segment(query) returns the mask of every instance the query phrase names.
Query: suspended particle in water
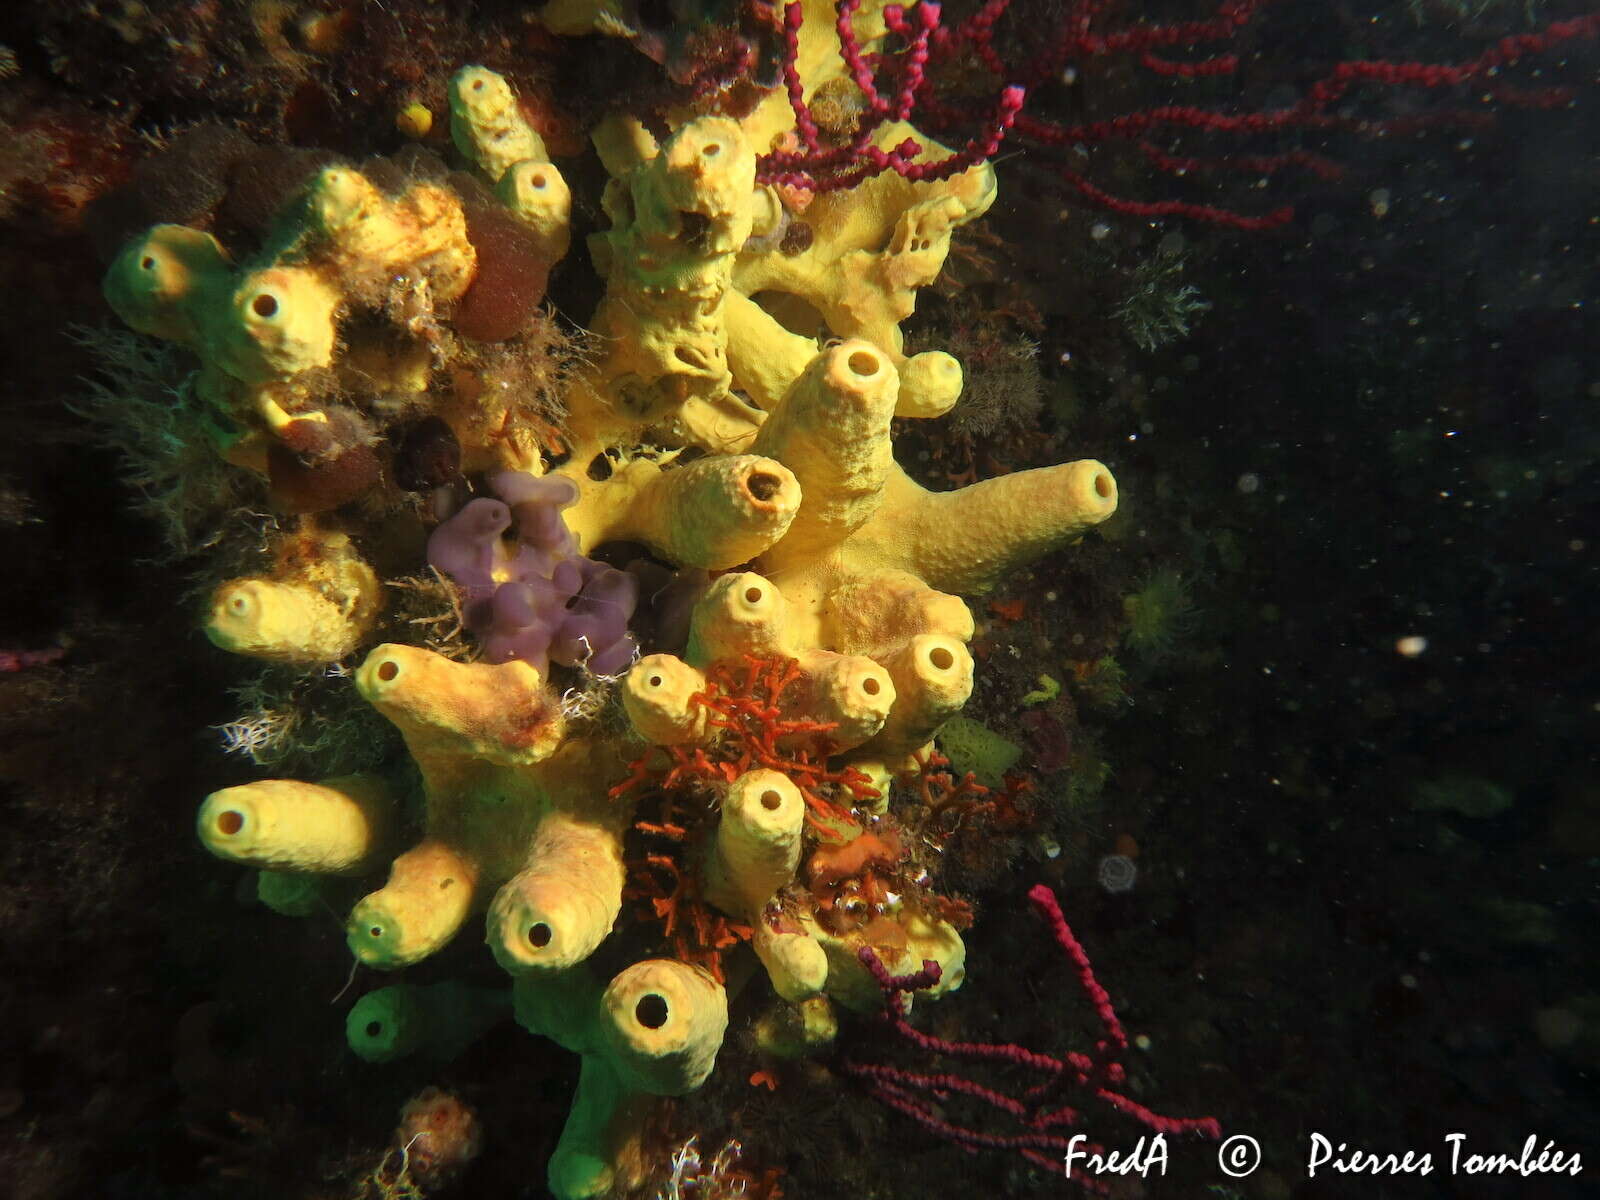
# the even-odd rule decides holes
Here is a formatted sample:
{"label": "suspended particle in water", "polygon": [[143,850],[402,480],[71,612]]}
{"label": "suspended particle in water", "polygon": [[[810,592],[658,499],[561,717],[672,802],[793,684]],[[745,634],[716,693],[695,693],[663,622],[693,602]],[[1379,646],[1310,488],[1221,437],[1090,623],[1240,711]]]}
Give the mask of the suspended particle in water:
{"label": "suspended particle in water", "polygon": [[1110,854],[1101,858],[1097,870],[1097,880],[1102,889],[1111,894],[1121,894],[1133,890],[1137,877],[1137,866],[1132,858],[1123,854]]}

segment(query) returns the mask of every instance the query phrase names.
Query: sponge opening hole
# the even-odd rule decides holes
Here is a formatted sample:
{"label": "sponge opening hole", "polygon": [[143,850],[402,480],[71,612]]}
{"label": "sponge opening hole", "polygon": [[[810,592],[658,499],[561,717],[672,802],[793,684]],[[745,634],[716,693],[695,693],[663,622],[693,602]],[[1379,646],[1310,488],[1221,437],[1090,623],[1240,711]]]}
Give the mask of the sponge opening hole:
{"label": "sponge opening hole", "polygon": [[857,376],[865,378],[875,375],[879,369],[879,361],[875,355],[865,350],[859,350],[852,353],[847,360],[849,369]]}
{"label": "sponge opening hole", "polygon": [[659,1029],[666,1024],[669,1016],[669,1007],[665,998],[655,993],[648,993],[638,1000],[635,1007],[635,1018],[641,1026],[651,1029]]}

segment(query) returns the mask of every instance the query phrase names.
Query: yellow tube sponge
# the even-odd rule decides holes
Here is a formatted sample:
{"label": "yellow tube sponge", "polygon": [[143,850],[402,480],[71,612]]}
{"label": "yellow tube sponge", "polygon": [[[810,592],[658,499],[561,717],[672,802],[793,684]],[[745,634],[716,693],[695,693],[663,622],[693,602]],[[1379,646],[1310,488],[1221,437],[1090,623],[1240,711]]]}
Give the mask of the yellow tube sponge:
{"label": "yellow tube sponge", "polygon": [[750,450],[784,462],[799,481],[805,501],[785,536],[764,558],[765,568],[781,570],[785,564],[812,560],[859,529],[879,507],[893,464],[889,431],[898,384],[897,372],[885,354],[863,341],[847,341],[820,353],[759,430]]}
{"label": "yellow tube sponge", "polygon": [[[965,979],[965,946],[959,934],[950,924],[903,912],[898,921],[905,933],[906,945],[896,950],[880,949],[879,957],[885,968],[894,976],[918,971],[926,960],[936,962],[941,968],[940,983],[935,987],[918,993],[919,998],[934,998],[959,988]],[[834,934],[819,926],[813,926],[814,933],[828,960],[827,995],[852,1011],[871,1012],[881,1010],[882,994],[875,979],[860,961],[859,952],[862,943],[859,936]]]}
{"label": "yellow tube sponge", "polygon": [[[267,445],[299,421],[320,421],[331,378],[321,372],[336,369],[346,382],[360,381],[347,399],[370,418],[372,394],[399,380],[415,395],[419,361],[424,376],[452,344],[442,322],[446,306],[464,295],[477,274],[477,253],[468,238],[463,204],[449,187],[417,180],[391,195],[354,167],[332,166],[320,171],[279,218],[271,241],[254,259],[235,272],[224,249],[207,232],[159,225],[125,248],[105,278],[104,290],[114,309],[136,328],[193,348],[201,361],[196,393],[243,429],[219,437],[233,462],[264,474],[268,468]],[[526,218],[541,229],[541,240],[556,250],[565,239],[564,188],[553,168],[545,178],[550,202],[540,208],[531,190],[525,197]],[[352,332],[368,361],[347,354],[340,327],[347,311],[381,312],[385,328],[361,321]],[[373,353],[395,359],[372,369]],[[307,452],[305,443],[286,438],[296,453]]]}
{"label": "yellow tube sponge", "polygon": [[536,235],[542,256],[552,263],[564,257],[570,246],[571,192],[564,178],[553,164],[530,159],[515,163],[501,177],[496,186],[496,194],[503,204]]}
{"label": "yellow tube sponge", "polygon": [[[222,855],[266,870],[262,886],[298,912],[320,901],[299,885],[321,873],[390,872],[385,884],[353,905],[346,937],[357,961],[388,969],[415,964],[483,918],[498,965],[512,976],[517,1020],[580,1056],[578,1091],[547,1175],[557,1200],[597,1200],[644,1187],[647,1120],[654,1099],[700,1087],[714,1064],[729,1023],[722,978],[743,986],[755,962],[732,945],[750,924],[755,955],[781,1001],[759,1034],[766,1047],[801,1053],[829,1040],[834,1000],[870,1012],[882,1005],[878,986],[857,955],[870,945],[892,973],[937,961],[945,972],[936,993],[961,985],[964,950],[918,799],[889,785],[973,692],[973,621],[963,596],[991,588],[1008,571],[1082,536],[1116,509],[1116,483],[1095,461],[1021,473],[934,495],[893,460],[893,418],[944,412],[962,386],[961,363],[934,349],[906,355],[899,325],[943,263],[955,231],[994,200],[994,174],[987,166],[915,184],[888,170],[856,187],[813,194],[791,184],[756,189],[756,156],[791,131],[788,89],[774,89],[738,119],[701,114],[693,101],[658,118],[620,110],[599,123],[593,139],[609,182],[578,206],[504,78],[469,66],[451,84],[452,134],[506,208],[497,215],[478,183],[462,196],[421,180],[396,188],[395,163],[367,173],[337,165],[315,175],[269,245],[235,270],[221,246],[200,231],[156,228],[122,256],[105,281],[110,301],[134,326],[193,348],[196,392],[240,430],[229,460],[268,475],[282,503],[322,480],[304,479],[358,447],[372,458],[371,489],[303,521],[270,570],[217,593],[207,631],[220,645],[278,661],[352,661],[372,641],[379,579],[342,534],[318,532],[315,521],[340,522],[386,569],[416,570],[432,524],[496,470],[555,472],[574,486],[561,513],[531,504],[517,514],[517,539],[479,542],[480,568],[455,612],[471,630],[506,617],[577,629],[607,600],[573,550],[608,563],[684,570],[653,596],[633,632],[667,646],[682,633],[678,585],[715,573],[690,614],[679,654],[650,654],[617,679],[529,664],[454,661],[415,644],[378,644],[354,672],[354,687],[401,735],[422,779],[424,813],[418,843],[389,863],[386,803],[366,783],[269,781],[211,796],[198,818],[201,838]],[[349,1043],[365,1057],[456,1047],[457,996],[414,988],[379,989],[353,1011]],[[588,238],[597,284],[604,285],[586,340],[568,342],[535,293],[520,291],[524,250],[539,260],[531,290],[570,238],[574,210],[602,212],[608,227]],[[821,111],[857,99],[827,0],[807,0],[797,67],[801,91]],[[894,52],[879,0],[848,13],[865,53]],[[473,336],[472,304],[516,308],[501,342]],[[550,11],[572,21],[613,10],[576,0]],[[505,266],[477,280],[467,214],[489,266]],[[494,590],[518,571],[521,614]],[[376,886],[330,880],[324,898]],[[915,132],[886,122],[873,131],[897,142]],[[519,245],[492,257],[490,234]]]}
{"label": "yellow tube sponge", "polygon": [[305,370],[332,365],[337,334],[337,313],[343,298],[319,272],[304,266],[273,266],[247,273],[235,286],[225,319],[209,330],[208,347],[215,362],[229,375],[248,384],[264,384],[289,378]]}
{"label": "yellow tube sponge", "polygon": [[394,860],[386,886],[362,899],[353,909],[346,923],[347,944],[358,961],[377,969],[394,970],[425,959],[448,943],[466,921],[473,903],[478,868],[454,848],[441,841],[428,838]]}
{"label": "yellow tube sponge", "polygon": [[689,663],[704,666],[723,659],[737,658],[744,654],[791,657],[798,648],[787,601],[777,587],[764,577],[747,571],[720,576],[696,605],[691,618],[689,644],[684,656]]}
{"label": "yellow tube sponge", "polygon": [[935,961],[941,966],[941,977],[937,984],[919,994],[928,999],[936,999],[960,988],[965,981],[965,947],[962,939],[954,927],[943,921],[931,919],[921,914],[912,914],[902,922],[908,942],[900,965],[889,965],[892,973],[906,973],[920,968],[924,961]]}
{"label": "yellow tube sponge", "polygon": [[955,638],[937,634],[917,634],[882,660],[893,681],[898,699],[881,732],[864,749],[893,764],[926,744],[945,721],[959,712],[971,694],[973,683],[973,660],[965,645]]}
{"label": "yellow tube sponge", "polygon": [[487,941],[499,965],[513,975],[561,970],[585,961],[610,932],[620,910],[624,877],[620,841],[615,832],[572,820],[563,814],[551,814],[541,822],[530,851],[528,866],[500,889],[489,910]]}
{"label": "yellow tube sponge", "polygon": [[620,689],[624,709],[634,730],[647,741],[659,745],[690,745],[702,742],[707,737],[706,708],[692,701],[707,688],[704,674],[670,654],[653,654],[641,658],[624,677]]}
{"label": "yellow tube sponge", "polygon": [[215,594],[205,633],[215,645],[230,652],[283,662],[334,662],[353,651],[355,645],[348,623],[342,619],[335,606],[314,591],[294,584],[262,579],[238,579],[221,586]]}
{"label": "yellow tube sponge", "polygon": [[945,493],[927,492],[897,469],[882,500],[886,521],[865,533],[866,537],[936,589],[972,594],[986,592],[1007,574],[1050,551],[1078,539],[1087,530],[1110,517],[1117,508],[1117,488],[1109,469],[1095,460],[1082,461],[1008,474]]}
{"label": "yellow tube sponge", "polygon": [[726,300],[729,363],[736,383],[755,404],[764,411],[772,411],[814,360],[820,348],[816,338],[794,333],[786,329],[754,300],[738,291],[731,291]]}
{"label": "yellow tube sponge", "polygon": [[312,221],[305,233],[311,252],[351,290],[372,300],[381,299],[397,274],[409,274],[415,282],[426,280],[433,300],[446,303],[460,297],[471,283],[476,267],[476,252],[467,237],[465,217],[460,202],[450,190],[427,183],[414,183],[400,197],[387,196],[362,174],[348,167],[327,167],[316,176],[306,196]]}
{"label": "yellow tube sponge", "polygon": [[406,104],[395,114],[394,123],[397,130],[408,137],[420,140],[431,132],[433,124],[433,112],[424,104],[415,100]]}
{"label": "yellow tube sponge", "polygon": [[726,912],[749,919],[755,917],[778,890],[794,880],[799,861],[806,805],[796,785],[783,773],[765,768],[746,772],[732,782],[722,800],[717,827],[706,868],[706,898]]}
{"label": "yellow tube sponge", "polygon": [[912,356],[900,365],[900,389],[896,411],[898,417],[929,418],[941,415],[953,408],[960,396],[964,385],[964,373],[958,360],[943,351],[927,351]]}
{"label": "yellow tube sponge", "polygon": [[842,255],[828,275],[834,285],[820,297],[823,310],[835,328],[898,348],[897,325],[914,311],[915,291],[935,280],[948,253],[952,230],[986,211],[996,194],[992,170],[983,165],[951,179],[949,192],[912,203],[897,216],[886,246],[881,251],[855,250]]}
{"label": "yellow tube sponge", "polygon": [[364,995],[351,1009],[346,1018],[346,1040],[358,1056],[369,1062],[388,1062],[410,1055],[424,1045],[431,1025],[430,1015],[418,989],[407,984],[373,990]]}
{"label": "yellow tube sponge", "polygon": [[513,989],[516,1018],[530,1033],[549,1037],[564,1048],[582,1056],[577,1089],[561,1137],[547,1167],[548,1188],[560,1200],[590,1200],[641,1186],[644,1177],[643,1134],[652,1103],[648,1095],[624,1083],[610,1059],[600,1030],[602,988],[582,967],[567,971],[518,977]]}
{"label": "yellow tube sponge", "polygon": [[722,571],[757,557],[785,535],[801,503],[800,487],[789,469],[773,459],[750,455],[712,455],[678,467],[663,469],[647,459],[636,459],[623,465],[601,489],[592,513],[577,521],[575,531],[586,546],[609,540],[638,540],[675,563]]}
{"label": "yellow tube sponge", "polygon": [[865,799],[863,806],[865,810],[875,815],[883,815],[889,811],[889,800],[896,773],[880,758],[852,758],[851,767],[866,777],[866,786],[877,794],[875,799]]}
{"label": "yellow tube sponge", "polygon": [[655,1095],[678,1096],[698,1088],[711,1072],[726,1031],[728,1016],[726,994],[721,984],[703,970],[675,960],[655,959],[632,964],[612,979],[601,999],[600,1032],[609,1059],[626,1086]]}
{"label": "yellow tube sponge", "polygon": [[424,986],[394,985],[368,992],[351,1008],[346,1021],[347,1043],[358,1056],[369,1062],[388,1062],[419,1052],[441,1061],[451,1060],[492,1026],[507,1017],[511,1006],[504,990],[476,988],[453,981]]}
{"label": "yellow tube sponge", "polygon": [[381,587],[374,571],[357,554],[346,534],[311,530],[288,535],[275,545],[276,564],[270,577],[233,580],[220,586],[214,594],[205,630],[212,643],[231,652],[281,662],[335,662],[353,653],[374,625],[382,603]]}
{"label": "yellow tube sponge", "polygon": [[231,264],[226,252],[210,233],[170,224],[153,227],[145,235],[129,243],[116,258],[103,283],[104,294],[111,307],[126,324],[140,332],[196,347],[201,342],[203,315],[225,304],[232,285]]}
{"label": "yellow tube sponge", "polygon": [[838,1036],[838,1023],[833,1004],[827,997],[818,995],[804,998],[796,1002],[774,1004],[756,1020],[753,1030],[756,1046],[762,1054],[784,1059],[796,1059],[825,1050]]}
{"label": "yellow tube sponge", "polygon": [[[655,137],[638,117],[621,111],[612,111],[599,121],[590,135],[592,144],[608,175],[617,180],[639,167],[659,153],[660,145]],[[597,270],[605,270],[596,263]]]}
{"label": "yellow tube sponge", "polygon": [[834,753],[843,753],[873,738],[883,727],[896,702],[897,692],[889,672],[871,658],[817,650],[802,651],[798,659],[801,669],[790,707],[795,716],[832,725],[824,736]]}
{"label": "yellow tube sponge", "polygon": [[595,1200],[642,1187],[647,1173],[644,1134],[652,1106],[650,1097],[626,1087],[609,1061],[590,1053],[581,1059],[578,1083],[563,1133],[548,1163],[545,1177],[551,1192],[559,1200]]}
{"label": "yellow tube sponge", "polygon": [[380,778],[353,774],[316,783],[282,780],[265,780],[220,790],[208,796],[198,812],[196,827],[201,841],[213,854],[237,863],[273,870],[355,875],[370,870],[383,853],[391,831],[393,802]]}
{"label": "yellow tube sponge", "polygon": [[753,946],[777,994],[789,1002],[799,1002],[821,994],[827,983],[829,966],[826,950],[807,931],[775,928],[764,916],[754,923]]}
{"label": "yellow tube sponge", "polygon": [[[881,348],[902,371],[898,381],[897,415],[909,417],[935,416],[949,409],[960,395],[960,365],[942,353],[907,371],[899,324],[914,312],[917,291],[935,281],[949,253],[952,231],[984,214],[996,196],[994,173],[987,163],[935,183],[912,183],[889,171],[848,190],[814,196],[801,217],[813,235],[810,246],[796,254],[753,248],[740,256],[733,277],[740,293],[798,297],[817,313],[830,335],[864,339]],[[730,354],[744,384],[743,367],[756,361],[773,336],[752,317],[741,324]],[[896,144],[913,131],[905,125],[884,125],[879,133],[882,146]],[[917,134],[930,153],[945,153]],[[830,18],[815,22],[819,28],[833,24]]]}
{"label": "yellow tube sponge", "polygon": [[430,765],[463,759],[481,759],[503,765],[533,764],[550,756],[561,743],[565,725],[558,700],[549,692],[536,668],[517,660],[498,665],[458,663],[415,647],[384,643],[373,650],[354,676],[362,696],[399,728],[426,775]]}
{"label": "yellow tube sponge", "polygon": [[617,0],[550,0],[539,10],[538,19],[550,31],[557,34],[573,36],[596,32],[617,36],[626,36],[629,30],[628,16],[633,12],[632,7]]}
{"label": "yellow tube sponge", "polygon": [[[621,902],[620,834],[625,815],[614,811],[595,782],[621,770],[614,748],[585,741],[566,743],[561,706],[535,669],[519,660],[499,665],[458,663],[417,648],[385,644],[372,652],[355,676],[361,694],[399,728],[422,774],[427,801],[427,834],[422,846],[460,870],[449,890],[438,872],[410,871],[402,858],[389,887],[369,897],[350,918],[351,948],[389,966],[417,960],[439,948],[492,890],[498,892],[489,917],[489,939],[509,969],[524,970],[537,965],[535,951],[544,951],[544,962],[575,962],[589,954],[609,930]],[[369,917],[381,933],[370,934]]]}
{"label": "yellow tube sponge", "polygon": [[482,66],[468,66],[458,71],[451,79],[449,89],[452,140],[460,152],[474,163],[493,182],[497,182],[514,164],[526,160],[548,161],[548,154],[544,142],[522,114],[513,90],[504,78]]}
{"label": "yellow tube sponge", "polygon": [[597,1024],[602,988],[590,970],[580,968],[561,972],[522,975],[513,980],[513,1000],[517,1021],[532,1033],[549,1038],[568,1051],[586,1055],[598,1055],[603,1051]]}
{"label": "yellow tube sponge", "polygon": [[825,643],[876,657],[891,651],[908,637],[921,633],[938,633],[967,643],[976,629],[969,608],[956,596],[933,590],[907,571],[882,571],[866,579],[841,585],[827,594],[821,616],[822,636]]}
{"label": "yellow tube sponge", "polygon": [[[883,727],[897,697],[890,673],[870,658],[809,649],[794,650],[800,672],[785,694],[785,710],[795,719],[825,723],[831,726],[824,736],[835,754],[869,741]],[[750,656],[788,656],[775,643],[792,644],[795,634],[784,622],[790,612],[780,593],[764,578],[748,573],[720,577],[697,606],[691,619],[690,654],[707,663]],[[661,745],[688,745],[708,741],[706,709],[692,700],[706,689],[705,674],[674,656],[658,654],[640,660],[624,679],[621,698],[635,730],[648,741]],[[790,740],[808,748],[816,739],[813,731],[790,734]]]}
{"label": "yellow tube sponge", "polygon": [[[594,331],[606,340],[607,354],[596,366],[592,387],[613,402],[606,422],[668,416],[690,399],[717,400],[726,396],[730,385],[723,308],[735,254],[751,230],[755,159],[737,124],[724,118],[702,117],[682,126],[653,156],[607,188],[606,207],[614,228],[591,238],[591,252],[607,271],[607,291],[593,319]],[[583,434],[585,423],[576,412],[574,426]]]}
{"label": "yellow tube sponge", "polygon": [[[760,408],[770,411],[802,373],[818,349],[817,338],[788,330],[777,315],[736,291],[727,302],[728,358],[736,383]],[[897,352],[889,354],[899,370],[895,416],[921,418],[936,417],[950,410],[960,397],[965,376],[958,360],[942,351],[928,351],[907,358]],[[782,302],[790,297],[767,298],[781,312]]]}

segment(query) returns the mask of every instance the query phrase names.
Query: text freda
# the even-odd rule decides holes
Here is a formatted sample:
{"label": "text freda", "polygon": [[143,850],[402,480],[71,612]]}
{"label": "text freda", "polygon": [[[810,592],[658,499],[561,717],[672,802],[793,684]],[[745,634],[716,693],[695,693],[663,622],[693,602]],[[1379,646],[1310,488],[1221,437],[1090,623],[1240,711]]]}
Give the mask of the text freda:
{"label": "text freda", "polygon": [[1109,1150],[1103,1147],[1089,1148],[1085,1134],[1072,1134],[1064,1160],[1064,1171],[1068,1177],[1085,1172],[1094,1175],[1137,1175],[1147,1178],[1153,1167],[1157,1175],[1165,1176],[1168,1159],[1167,1143],[1163,1134],[1157,1133],[1152,1136],[1142,1136],[1130,1150]]}

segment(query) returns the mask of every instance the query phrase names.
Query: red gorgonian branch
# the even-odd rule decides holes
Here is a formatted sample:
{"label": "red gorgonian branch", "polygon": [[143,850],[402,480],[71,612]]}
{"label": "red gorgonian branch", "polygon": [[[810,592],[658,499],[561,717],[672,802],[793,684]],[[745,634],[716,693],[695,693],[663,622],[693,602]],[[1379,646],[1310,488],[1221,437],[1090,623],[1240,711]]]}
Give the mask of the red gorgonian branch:
{"label": "red gorgonian branch", "polygon": [[[855,29],[862,0],[838,0],[836,26],[840,57],[857,91],[855,120],[849,128],[824,128],[798,70],[802,4],[789,2],[784,9],[783,80],[796,121],[791,144],[759,159],[758,179],[795,192],[821,193],[846,189],[890,170],[911,181],[941,180],[991,158],[1007,144],[1048,169],[1064,187],[1098,207],[1140,218],[1183,217],[1250,231],[1282,226],[1294,215],[1287,205],[1258,216],[1179,199],[1138,200],[1118,195],[1084,175],[1085,152],[1099,145],[1131,145],[1153,168],[1177,175],[1222,168],[1264,176],[1295,167],[1329,179],[1341,171],[1337,162],[1306,150],[1209,156],[1177,153],[1150,140],[1156,136],[1255,137],[1296,131],[1341,129],[1372,136],[1485,120],[1487,112],[1456,109],[1390,119],[1364,119],[1344,110],[1350,91],[1359,86],[1440,90],[1482,84],[1479,103],[1548,109],[1570,101],[1572,90],[1558,86],[1517,88],[1502,76],[1521,62],[1600,35],[1600,12],[1553,22],[1536,31],[1503,37],[1473,57],[1452,64],[1383,59],[1341,61],[1326,67],[1293,104],[1271,109],[1236,111],[1184,103],[1155,104],[1102,119],[1066,123],[1025,108],[1032,96],[1093,64],[1117,64],[1161,79],[1187,82],[1236,76],[1240,69],[1239,38],[1271,0],[1223,0],[1209,16],[1195,20],[1108,27],[1108,0],[1074,0],[1053,30],[1029,30],[1010,39],[1032,48],[1008,58],[1001,35],[1006,18],[1022,20],[1016,0],[988,0],[963,20],[947,23],[940,5],[929,0],[882,10],[887,36],[868,50]],[[960,147],[942,155],[913,138],[880,145],[883,128],[902,121]]]}
{"label": "red gorgonian branch", "polygon": [[[924,1033],[909,1022],[905,996],[937,985],[942,973],[937,963],[925,961],[921,972],[893,977],[871,949],[863,947],[858,956],[877,981],[884,1000],[883,1019],[902,1042],[929,1055],[1032,1072],[1040,1081],[1016,1094],[959,1073],[910,1070],[885,1064],[845,1060],[837,1065],[845,1073],[864,1082],[871,1096],[940,1137],[973,1152],[982,1149],[1011,1150],[1050,1170],[1060,1170],[1073,1139],[1059,1130],[1081,1125],[1082,1110],[1061,1101],[1062,1093],[1073,1088],[1139,1123],[1152,1133],[1220,1138],[1220,1123],[1214,1118],[1170,1118],[1153,1112],[1121,1091],[1127,1077],[1120,1060],[1129,1041],[1105,989],[1098,983],[1087,955],[1067,923],[1054,893],[1042,884],[1027,893],[1035,910],[1051,929],[1054,940],[1075,971],[1080,990],[1095,1009],[1103,1034],[1090,1051],[1051,1056],[1011,1043],[958,1042]],[[1010,1130],[997,1131],[957,1121],[943,1110],[953,1097],[964,1097],[1012,1119]],[[1095,1180],[1076,1173],[1069,1176],[1091,1193],[1103,1191]],[[1097,1154],[1104,1149],[1091,1142],[1084,1149]]]}

